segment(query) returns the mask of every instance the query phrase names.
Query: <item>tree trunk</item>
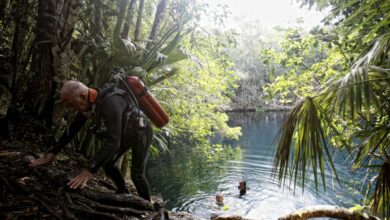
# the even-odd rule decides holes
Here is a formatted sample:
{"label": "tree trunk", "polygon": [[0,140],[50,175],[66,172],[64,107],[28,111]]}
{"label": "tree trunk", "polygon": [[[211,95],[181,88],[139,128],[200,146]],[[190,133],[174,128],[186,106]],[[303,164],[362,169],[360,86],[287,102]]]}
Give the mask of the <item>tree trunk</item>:
{"label": "tree trunk", "polygon": [[103,39],[102,32],[102,16],[103,18],[102,1],[100,0],[96,0],[92,1],[94,5],[93,21],[91,27],[94,40],[99,44],[102,43]]}
{"label": "tree trunk", "polygon": [[135,12],[136,4],[136,0],[131,0],[130,5],[128,7],[127,13],[124,25],[123,30],[121,34],[121,38],[126,39],[128,38],[128,33],[132,22],[133,16],[134,10]]}
{"label": "tree trunk", "polygon": [[299,210],[287,215],[278,218],[278,220],[304,220],[314,218],[326,217],[339,219],[352,220],[380,220],[377,217],[369,215],[368,214],[356,211],[352,211],[348,209],[334,206],[324,205],[318,205],[314,206],[309,206]]}
{"label": "tree trunk", "polygon": [[38,116],[43,116],[49,126],[53,123],[52,119],[57,120],[58,116],[53,114],[54,102],[53,95],[59,91],[55,90],[62,81],[69,78],[68,66],[70,59],[70,44],[75,23],[77,19],[80,0],[39,0],[38,6],[37,29],[37,34],[35,44],[35,50],[33,54],[32,68],[35,80],[32,81],[29,91],[33,91],[28,99],[25,103],[31,103],[30,109],[32,113]]}
{"label": "tree trunk", "polygon": [[[57,29],[57,37],[55,41],[56,43],[53,49],[54,56],[53,57],[53,62],[55,70],[55,77],[53,78],[55,87],[54,93],[59,94],[59,89],[63,82],[71,78],[69,70],[69,65],[71,61],[72,54],[71,45],[72,36],[75,24],[77,20],[78,16],[79,9],[81,4],[80,0],[65,0],[62,9]],[[54,124],[58,124],[63,112],[62,110],[63,108],[59,104],[55,104],[52,114],[52,120]]]}
{"label": "tree trunk", "polygon": [[10,81],[8,86],[14,85],[13,84],[13,83],[17,74],[19,73],[19,69],[21,65],[21,61],[23,60],[21,56],[24,48],[24,39],[27,34],[26,27],[27,29],[27,20],[26,22],[27,16],[25,16],[30,8],[26,7],[28,4],[28,0],[24,0],[19,3],[14,4],[13,12],[14,16],[13,14],[15,24],[13,40],[12,45],[12,62],[13,70],[12,77],[10,77]]}
{"label": "tree trunk", "polygon": [[152,44],[156,37],[158,33],[159,27],[164,16],[164,12],[166,7],[167,6],[169,1],[167,0],[160,0],[159,4],[157,6],[156,12],[152,28],[150,34],[149,39],[150,41],[147,48]]}
{"label": "tree trunk", "polygon": [[35,115],[44,117],[49,124],[51,124],[51,114],[53,106],[53,77],[55,74],[55,70],[53,66],[53,55],[52,50],[57,29],[57,24],[59,11],[61,11],[62,3],[61,1],[51,0],[39,0],[38,5],[38,11],[37,24],[36,26],[37,32],[35,44],[35,49],[32,62],[32,70],[34,74],[34,80],[31,80],[31,86],[28,91],[32,91],[30,97],[27,97],[26,104],[30,103],[29,110]]}
{"label": "tree trunk", "polygon": [[137,21],[135,30],[134,41],[138,41],[140,40],[141,30],[143,14],[144,6],[144,0],[140,0],[138,12]]}
{"label": "tree trunk", "polygon": [[12,99],[12,95],[8,88],[0,84],[0,137],[9,138],[10,134],[9,123],[8,110],[10,106]]}
{"label": "tree trunk", "polygon": [[118,5],[119,14],[118,14],[116,23],[113,36],[113,47],[115,51],[117,48],[118,42],[120,39],[120,32],[122,28],[123,21],[125,20],[126,12],[126,10],[129,4],[129,0],[122,0],[119,6]]}
{"label": "tree trunk", "polygon": [[6,13],[7,7],[9,4],[9,0],[1,0],[0,3],[0,19],[2,20]]}

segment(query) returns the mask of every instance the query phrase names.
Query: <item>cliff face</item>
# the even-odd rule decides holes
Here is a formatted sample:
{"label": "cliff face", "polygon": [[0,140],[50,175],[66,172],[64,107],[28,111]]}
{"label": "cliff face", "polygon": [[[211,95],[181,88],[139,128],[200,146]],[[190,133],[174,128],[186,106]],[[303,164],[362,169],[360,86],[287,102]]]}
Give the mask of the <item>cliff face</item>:
{"label": "cliff face", "polygon": [[267,98],[267,94],[263,91],[262,87],[266,83],[258,76],[253,76],[251,77],[244,77],[239,80],[238,84],[238,88],[235,89],[235,95],[231,99],[231,104],[225,109],[228,111],[270,111],[291,110],[292,106],[280,104],[276,99],[270,100]]}
{"label": "cliff face", "polygon": [[263,97],[263,93],[261,92],[261,88],[260,79],[256,77],[247,77],[240,79],[240,80],[238,84],[240,86],[236,89],[235,96],[232,97],[232,102],[230,106],[229,105],[230,110],[235,111],[241,111],[249,110],[253,111],[260,107],[264,105]]}

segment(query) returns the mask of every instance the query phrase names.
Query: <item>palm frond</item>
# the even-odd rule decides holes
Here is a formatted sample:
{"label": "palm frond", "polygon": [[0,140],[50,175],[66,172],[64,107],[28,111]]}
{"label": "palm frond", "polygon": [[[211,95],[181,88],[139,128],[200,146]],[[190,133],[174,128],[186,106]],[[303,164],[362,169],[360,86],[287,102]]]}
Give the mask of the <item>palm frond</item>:
{"label": "palm frond", "polygon": [[383,125],[381,126],[377,126],[370,129],[364,129],[356,133],[355,137],[360,140],[364,140],[357,146],[357,153],[355,157],[354,164],[354,168],[359,168],[366,165],[370,161],[374,159],[378,159],[378,155],[386,155],[390,141],[390,135],[389,131],[390,131],[389,125]]}
{"label": "palm frond", "polygon": [[147,85],[152,86],[157,84],[177,74],[178,72],[178,68],[167,69],[163,69],[161,68],[162,71],[158,71],[161,73],[154,77],[154,79]]}
{"label": "palm frond", "polygon": [[374,42],[371,48],[366,52],[362,53],[362,54],[358,60],[356,61],[352,67],[352,69],[355,69],[364,66],[383,66],[390,63],[390,60],[383,59],[387,57],[388,57],[390,42],[390,33],[386,33],[378,37]]}
{"label": "palm frond", "polygon": [[332,79],[325,84],[323,91],[317,96],[325,96],[324,99],[326,105],[325,108],[329,108],[334,110],[338,110],[339,114],[348,119],[355,120],[358,114],[364,115],[368,118],[370,110],[373,107],[377,110],[381,111],[381,100],[377,100],[382,96],[376,94],[383,92],[383,89],[390,86],[390,60],[388,59],[389,55],[390,39],[390,33],[379,36],[371,48],[360,56],[349,72],[339,79]]}
{"label": "palm frond", "polygon": [[113,61],[116,65],[121,66],[139,66],[140,64],[140,59],[144,50],[143,46],[134,42],[130,41],[130,39],[119,39],[116,44],[116,48],[112,54],[113,54]]}
{"label": "palm frond", "polygon": [[[345,119],[355,121],[363,119],[360,123],[367,125],[373,119],[369,117],[374,113],[385,117],[389,110],[390,105],[387,92],[390,87],[390,68],[388,57],[390,34],[385,34],[378,38],[371,49],[366,53],[360,57],[353,67],[352,70],[339,79],[333,79],[326,83],[323,90],[314,99],[321,99],[321,107],[311,98],[305,98],[298,103],[287,118],[282,128],[275,139],[274,144],[277,143],[277,151],[274,164],[274,173],[279,174],[279,182],[284,182],[288,173],[294,181],[294,188],[299,176],[303,187],[307,168],[312,168],[315,184],[317,190],[317,168],[319,168],[322,178],[323,185],[325,184],[323,167],[324,161],[324,155],[326,155],[332,171],[337,175],[332,162],[324,132],[321,126],[321,121],[330,123],[329,119],[326,114],[331,114],[336,113]],[[387,151],[384,146],[388,144],[388,133],[382,129],[374,127],[373,132],[366,136],[358,148],[355,164],[360,164],[365,160],[370,159],[376,150]],[[337,129],[332,129],[337,133]]]}
{"label": "palm frond", "polygon": [[163,128],[157,132],[154,133],[153,138],[157,141],[157,145],[155,151],[156,154],[158,154],[162,152],[166,152],[170,153],[169,144],[169,128],[163,127],[165,128]]}
{"label": "palm frond", "polygon": [[390,87],[390,70],[376,66],[366,66],[353,69],[343,77],[339,79],[333,79],[325,84],[325,90],[315,97],[324,96],[323,103],[325,108],[334,110],[345,119],[356,120],[357,116],[365,116],[368,121],[370,111],[374,108],[380,112],[382,111],[380,98],[382,97],[375,94],[383,92],[384,86]]}
{"label": "palm frond", "polygon": [[301,180],[302,190],[304,189],[307,171],[311,170],[313,172],[315,187],[318,191],[318,176],[320,173],[323,186],[325,191],[325,157],[330,166],[331,170],[335,175],[337,180],[338,180],[337,172],[336,172],[321,123],[321,114],[316,103],[312,97],[306,97],[295,106],[287,117],[283,126],[274,141],[273,145],[277,144],[277,149],[274,164],[273,173],[278,175],[279,179],[279,183],[284,183],[288,174],[290,174],[290,180],[294,178],[294,191],[299,178]]}
{"label": "palm frond", "polygon": [[382,165],[378,176],[376,182],[375,189],[373,195],[371,199],[372,207],[371,207],[375,214],[380,213],[385,217],[389,217],[390,215],[390,165],[389,161],[385,161]]}
{"label": "palm frond", "polygon": [[152,66],[156,59],[157,53],[168,40],[169,39],[176,33],[181,31],[180,24],[176,23],[178,24],[173,25],[159,40],[154,44],[153,45],[149,50],[145,51],[144,57],[143,58],[142,67],[147,70],[148,69]]}

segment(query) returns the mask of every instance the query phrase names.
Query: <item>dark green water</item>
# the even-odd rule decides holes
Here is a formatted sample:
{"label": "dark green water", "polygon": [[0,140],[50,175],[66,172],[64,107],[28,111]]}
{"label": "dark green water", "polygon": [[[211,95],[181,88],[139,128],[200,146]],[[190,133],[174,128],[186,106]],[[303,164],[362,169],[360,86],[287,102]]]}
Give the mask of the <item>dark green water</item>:
{"label": "dark green water", "polygon": [[[309,184],[302,195],[302,189],[297,186],[295,195],[291,190],[279,187],[277,181],[271,177],[271,173],[274,154],[274,150],[270,146],[279,127],[284,117],[284,113],[268,113],[261,115],[254,113],[236,113],[230,115],[229,125],[241,126],[243,135],[239,141],[216,141],[216,144],[240,145],[240,150],[230,150],[217,153],[213,156],[206,157],[193,150],[191,146],[184,144],[172,150],[170,155],[165,155],[149,161],[147,171],[147,175],[153,195],[161,195],[167,203],[168,208],[174,211],[185,211],[190,212],[200,217],[208,219],[212,212],[211,207],[214,203],[215,193],[223,193],[224,201],[228,206],[228,210],[221,212],[225,214],[237,214],[253,219],[275,219],[305,206],[323,204],[332,205],[353,206],[361,197],[360,193],[361,189],[360,182],[350,175],[345,164],[347,160],[341,153],[335,154],[336,167],[343,182],[342,187],[327,173],[328,188],[315,193],[313,181],[308,180]],[[237,186],[241,179],[245,179],[250,189],[243,198],[238,198],[239,193]]]}

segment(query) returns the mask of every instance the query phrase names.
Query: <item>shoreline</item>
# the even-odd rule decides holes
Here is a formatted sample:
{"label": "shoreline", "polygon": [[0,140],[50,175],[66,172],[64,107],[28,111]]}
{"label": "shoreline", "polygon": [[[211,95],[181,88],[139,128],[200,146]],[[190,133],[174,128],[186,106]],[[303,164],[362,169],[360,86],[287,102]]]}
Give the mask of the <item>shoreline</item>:
{"label": "shoreline", "polygon": [[271,112],[276,111],[289,111],[294,108],[292,107],[294,106],[265,106],[267,107],[261,106],[256,107],[258,108],[241,108],[227,109],[223,110],[228,113],[231,112]]}

